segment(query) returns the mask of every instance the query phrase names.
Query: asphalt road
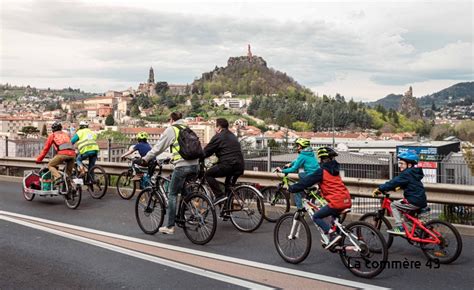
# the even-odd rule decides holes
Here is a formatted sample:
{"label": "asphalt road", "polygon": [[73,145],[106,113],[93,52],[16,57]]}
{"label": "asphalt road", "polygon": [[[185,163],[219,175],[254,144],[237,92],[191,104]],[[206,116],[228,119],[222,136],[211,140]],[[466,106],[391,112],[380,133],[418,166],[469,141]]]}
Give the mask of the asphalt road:
{"label": "asphalt road", "polygon": [[[390,250],[389,261],[420,261],[422,265],[421,269],[386,269],[378,276],[369,280],[355,277],[343,266],[338,255],[322,250],[314,230],[312,251],[307,259],[299,265],[292,265],[283,261],[276,252],[273,242],[273,230],[274,224],[266,222],[254,233],[248,234],[237,231],[230,222],[219,221],[217,231],[213,240],[205,246],[193,245],[184,235],[183,231],[178,228],[175,235],[170,236],[158,234],[152,236],[142,233],[135,220],[134,213],[134,199],[127,201],[109,193],[101,200],[94,200],[85,192],[80,207],[76,210],[67,209],[62,198],[44,198],[36,197],[31,203],[23,199],[20,183],[0,182],[0,210],[127,236],[246,260],[384,287],[399,289],[405,288],[424,289],[472,289],[474,264],[474,237],[463,236],[463,252],[456,262],[449,265],[443,265],[438,269],[431,269],[425,265],[427,261],[421,250],[408,244],[403,239],[396,239]],[[214,289],[239,288],[239,285],[228,283],[126,255],[50,233],[0,219],[0,289],[19,288],[111,288]]]}

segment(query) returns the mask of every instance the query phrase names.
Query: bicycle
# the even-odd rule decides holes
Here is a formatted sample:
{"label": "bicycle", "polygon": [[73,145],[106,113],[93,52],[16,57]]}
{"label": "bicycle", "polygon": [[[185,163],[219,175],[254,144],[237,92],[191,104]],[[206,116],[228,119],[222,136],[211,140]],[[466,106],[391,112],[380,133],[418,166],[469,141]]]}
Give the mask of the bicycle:
{"label": "bicycle", "polygon": [[[415,246],[419,246],[426,257],[430,260],[436,260],[443,264],[447,264],[451,263],[457,259],[461,253],[462,249],[462,240],[460,235],[456,228],[447,222],[435,219],[424,222],[417,217],[427,213],[430,209],[418,209],[420,210],[409,212],[402,212],[403,218],[403,227],[405,231],[405,235],[400,237],[406,238],[407,242]],[[386,234],[384,237],[389,248],[393,242],[393,235],[386,233],[386,231],[392,229],[391,224],[385,216],[387,214],[392,215],[390,193],[384,192],[384,196],[381,202],[381,208],[375,212],[366,213],[359,219],[373,224],[380,232],[384,226],[383,230]],[[449,243],[456,242],[454,247]],[[451,248],[454,249],[452,254],[449,252]]]}
{"label": "bicycle", "polygon": [[88,164],[87,161],[84,165],[86,171],[85,175],[81,175],[77,164],[75,164],[71,177],[74,179],[79,179],[83,181],[81,185],[85,185],[90,195],[95,199],[100,199],[106,194],[108,186],[109,181],[108,176],[104,169],[98,165],[93,166],[89,172],[88,168]]}
{"label": "bicycle", "polygon": [[[217,225],[216,221],[217,219],[215,210],[210,199],[206,196],[197,192],[189,193],[184,197],[181,197],[177,203],[178,211],[176,217],[176,226],[183,228],[185,234],[190,241],[195,244],[203,245],[211,241],[216,231]],[[162,176],[162,170],[163,164],[168,163],[170,159],[150,163],[150,170],[155,171],[156,165],[158,166],[158,172],[153,174],[151,181],[151,185],[140,192],[137,197],[135,207],[135,216],[138,224],[142,231],[147,234],[156,234],[161,226],[162,226],[168,205],[168,196],[170,179]]]}
{"label": "bicycle", "polygon": [[263,198],[260,192],[253,186],[244,184],[235,186],[235,183],[230,186],[229,191],[225,193],[225,198],[216,201],[214,194],[207,182],[205,177],[206,167],[204,162],[200,162],[200,171],[197,178],[190,180],[185,186],[188,191],[199,192],[209,197],[213,202],[213,206],[220,209],[219,215],[224,222],[230,219],[235,228],[243,232],[252,232],[259,228],[263,221],[264,217],[264,209]]}
{"label": "bicycle", "polygon": [[[350,272],[359,277],[370,278],[374,277],[381,273],[384,269],[383,265],[387,264],[388,250],[385,240],[379,231],[374,227],[368,223],[357,221],[349,224],[345,226],[341,224],[339,217],[335,217],[332,223],[332,229],[343,237],[331,247],[328,249],[333,253],[339,253],[341,259],[344,265]],[[274,242],[277,252],[285,261],[293,264],[297,264],[305,260],[310,252],[312,244],[311,230],[305,219],[306,213],[309,213],[309,217],[311,218],[315,210],[319,210],[320,206],[313,203],[305,197],[302,199],[304,208],[293,213],[287,213],[280,217],[275,226],[274,233]],[[321,242],[324,248],[330,242],[320,227],[315,224],[322,238]],[[350,208],[342,212],[344,215],[350,212]]]}
{"label": "bicycle", "polygon": [[[128,169],[120,174],[117,180],[116,186],[117,192],[121,198],[128,200],[132,198],[136,192],[137,186],[137,181],[139,184],[138,188],[143,189],[151,185],[150,181],[151,175],[147,167],[138,166],[133,164],[133,159],[128,158]],[[133,166],[135,166],[135,170],[139,173],[143,175],[139,181],[132,180],[134,173]]]}
{"label": "bicycle", "polygon": [[67,207],[71,209],[76,209],[80,204],[82,196],[82,188],[79,180],[70,178],[65,172],[60,171],[61,177],[58,181],[53,182],[45,180],[51,179],[51,173],[47,167],[43,167],[39,170],[25,171],[22,183],[23,196],[28,201],[32,201],[36,195],[45,197],[50,196],[50,197],[57,196],[63,196]]}

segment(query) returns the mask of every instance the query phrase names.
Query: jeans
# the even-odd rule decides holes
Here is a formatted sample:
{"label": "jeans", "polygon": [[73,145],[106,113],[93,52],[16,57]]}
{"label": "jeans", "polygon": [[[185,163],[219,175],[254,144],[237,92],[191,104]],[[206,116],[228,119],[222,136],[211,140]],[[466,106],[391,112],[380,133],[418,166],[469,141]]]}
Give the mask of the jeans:
{"label": "jeans", "polygon": [[323,207],[313,215],[312,219],[324,232],[326,234],[330,231],[330,226],[322,219],[329,216],[336,217],[339,215],[339,211],[330,207],[327,205]]}
{"label": "jeans", "polygon": [[[298,210],[303,208],[302,201],[302,192],[296,192],[298,193],[294,193],[294,198],[295,204]],[[300,172],[298,175],[300,180],[307,176],[308,175],[304,172]]]}
{"label": "jeans", "polygon": [[416,206],[405,202],[402,198],[401,200],[393,201],[391,204],[392,214],[395,220],[395,226],[402,226],[402,213],[400,212],[405,212],[414,211],[419,209],[420,208]]}
{"label": "jeans", "polygon": [[[167,227],[171,227],[175,225],[176,211],[176,203],[177,195],[183,191],[183,187],[186,180],[188,176],[192,176],[198,174],[198,165],[194,165],[190,166],[186,166],[176,167],[173,172],[171,178],[170,185],[170,190],[168,198],[168,209],[166,213],[168,222]],[[182,192],[182,198],[186,197],[186,192]]]}
{"label": "jeans", "polygon": [[81,161],[88,159],[89,163],[88,164],[88,171],[90,172],[91,169],[95,164],[97,160],[97,151],[88,151],[83,154],[79,154],[76,159],[76,161],[77,165],[81,167],[83,166],[83,162]]}

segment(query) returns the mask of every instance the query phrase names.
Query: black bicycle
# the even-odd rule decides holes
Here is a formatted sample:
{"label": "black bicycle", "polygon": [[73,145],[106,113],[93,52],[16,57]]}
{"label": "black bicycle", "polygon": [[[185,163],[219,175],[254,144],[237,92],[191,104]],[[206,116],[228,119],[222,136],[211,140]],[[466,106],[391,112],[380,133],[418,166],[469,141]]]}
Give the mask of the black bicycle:
{"label": "black bicycle", "polygon": [[[81,175],[77,164],[75,164],[71,177],[72,179],[83,180],[81,185],[85,185],[90,195],[95,199],[101,199],[106,193],[108,188],[109,180],[108,176],[105,170],[99,165],[95,165],[89,170],[86,170],[85,174]],[[86,169],[88,168],[88,163],[85,161],[84,165]]]}
{"label": "black bicycle", "polygon": [[252,232],[259,228],[263,221],[265,214],[265,209],[262,195],[256,188],[250,185],[235,185],[235,179],[234,182],[226,193],[226,197],[216,201],[215,196],[207,182],[205,177],[206,167],[203,161],[200,164],[200,171],[198,177],[187,182],[185,186],[189,192],[198,192],[205,195],[214,201],[213,206],[220,209],[219,216],[225,221],[230,219],[232,223],[239,231],[246,232]]}
{"label": "black bicycle", "polygon": [[[144,189],[138,195],[135,206],[135,215],[139,226],[144,233],[149,234],[156,234],[161,226],[162,226],[168,205],[168,195],[170,182],[169,178],[162,176],[162,170],[163,164],[169,163],[170,159],[150,162],[149,166],[150,172],[154,172],[151,179],[151,186]],[[191,192],[180,198],[177,204],[178,211],[176,217],[176,226],[183,228],[185,234],[192,243],[203,245],[211,241],[216,231],[217,223],[216,213],[213,205],[209,197],[198,192]],[[158,166],[158,172],[155,171]]]}

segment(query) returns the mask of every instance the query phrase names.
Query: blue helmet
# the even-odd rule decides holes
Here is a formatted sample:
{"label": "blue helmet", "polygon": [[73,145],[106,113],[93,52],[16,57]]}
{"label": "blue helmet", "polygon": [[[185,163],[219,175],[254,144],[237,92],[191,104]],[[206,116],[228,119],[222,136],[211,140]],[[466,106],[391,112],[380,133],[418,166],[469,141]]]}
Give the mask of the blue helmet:
{"label": "blue helmet", "polygon": [[415,153],[406,151],[407,152],[403,152],[399,153],[397,157],[402,160],[408,163],[415,164],[417,164],[419,160],[419,156]]}

